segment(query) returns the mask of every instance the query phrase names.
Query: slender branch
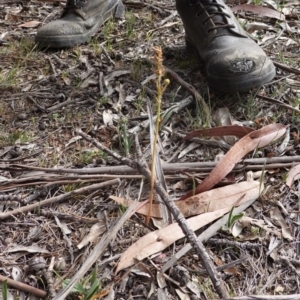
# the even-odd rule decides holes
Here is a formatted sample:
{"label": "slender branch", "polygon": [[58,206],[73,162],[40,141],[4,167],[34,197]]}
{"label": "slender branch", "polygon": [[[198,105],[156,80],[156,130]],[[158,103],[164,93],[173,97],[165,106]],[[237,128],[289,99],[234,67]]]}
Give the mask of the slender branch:
{"label": "slender branch", "polygon": [[[62,173],[77,174],[95,174],[99,175],[104,174],[103,177],[111,178],[110,174],[124,174],[131,175],[138,174],[134,166],[130,167],[126,165],[78,169],[60,169],[36,167],[19,164],[0,164],[0,170],[11,171],[30,171],[28,170],[41,171],[47,173],[64,174]],[[281,156],[283,157],[261,158],[254,158],[241,160],[241,162],[234,167],[233,172],[242,171],[267,169],[282,168],[288,168],[300,162],[300,156]],[[169,174],[184,172],[209,172],[216,166],[217,162],[185,162],[183,163],[162,163],[162,166],[164,173]],[[51,178],[39,175],[39,179],[47,181],[51,181]],[[21,182],[27,182],[33,180],[31,178],[16,179]],[[62,178],[62,180],[71,180],[71,178],[67,177],[66,178]],[[7,182],[7,184],[16,181],[12,179]],[[89,178],[80,177],[77,179],[89,179]],[[3,186],[4,182],[1,183]],[[123,177],[127,178],[128,176]]]}
{"label": "slender branch", "polygon": [[[154,182],[154,186],[156,191],[160,196],[163,201],[173,215],[175,219],[184,233],[187,237],[193,247],[198,253],[202,263],[206,269],[212,281],[214,287],[220,298],[225,298],[228,296],[226,288],[221,278],[215,268],[212,261],[205,248],[201,242],[197,240],[196,234],[192,231],[188,225],[184,216],[178,209],[172,200],[170,199],[168,194],[155,177]],[[80,130],[76,130],[77,135],[78,134],[98,148],[102,150],[106,153],[117,159],[123,163],[125,163],[130,166],[134,166],[149,180],[151,180],[151,174],[149,168],[147,164],[144,160],[137,162],[135,162],[127,158],[124,158],[107,148],[91,137],[84,133]],[[137,134],[135,138],[137,148],[137,152],[140,159],[142,159],[141,148],[140,150]]]}
{"label": "slender branch", "polygon": [[15,288],[18,290],[30,293],[36,296],[41,298],[45,298],[47,296],[47,292],[44,291],[28,285],[23,283],[9,278],[4,276],[0,275],[0,282],[8,281],[7,282],[8,286]]}
{"label": "slender branch", "polygon": [[0,220],[3,220],[14,215],[16,215],[20,213],[25,213],[42,207],[47,205],[59,202],[69,199],[73,197],[73,199],[75,195],[80,195],[90,193],[98,190],[104,187],[114,185],[119,183],[120,181],[119,179],[116,179],[112,180],[84,187],[64,194],[41,201],[15,209],[11,211],[4,212],[0,212]]}

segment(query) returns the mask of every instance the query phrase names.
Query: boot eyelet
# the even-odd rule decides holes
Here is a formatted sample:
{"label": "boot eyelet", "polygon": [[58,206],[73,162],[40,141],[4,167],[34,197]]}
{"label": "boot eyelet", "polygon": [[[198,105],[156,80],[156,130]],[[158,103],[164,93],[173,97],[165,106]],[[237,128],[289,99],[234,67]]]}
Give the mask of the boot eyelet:
{"label": "boot eyelet", "polygon": [[197,12],[196,15],[196,17],[200,17],[201,13],[199,12]]}

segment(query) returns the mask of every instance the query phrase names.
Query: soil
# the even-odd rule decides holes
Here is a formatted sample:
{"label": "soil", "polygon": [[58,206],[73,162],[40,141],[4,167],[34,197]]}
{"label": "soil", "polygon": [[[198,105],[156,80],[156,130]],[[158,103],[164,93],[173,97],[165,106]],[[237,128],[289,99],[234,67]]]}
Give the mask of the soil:
{"label": "soil", "polygon": [[[110,197],[143,201],[151,196],[151,185],[139,170],[129,170],[124,160],[118,159],[97,146],[97,142],[124,158],[134,161],[138,158],[134,134],[138,134],[139,143],[145,160],[150,164],[153,125],[149,122],[160,106],[159,160],[174,167],[169,171],[163,166],[157,176],[166,187],[171,200],[177,200],[205,179],[214,165],[207,167],[205,163],[216,163],[238,140],[234,137],[225,137],[225,128],[221,137],[198,137],[191,141],[181,140],[185,135],[199,129],[220,126],[241,125],[257,130],[274,122],[290,126],[284,136],[265,147],[249,152],[239,163],[240,168],[236,168],[218,183],[217,187],[233,185],[251,176],[265,185],[253,205],[243,212],[248,219],[234,216],[235,226],[221,227],[214,236],[204,242],[206,252],[216,267],[229,295],[233,297],[253,295],[283,295],[300,294],[299,277],[299,181],[296,177],[287,185],[288,172],[299,162],[299,132],[300,74],[299,63],[300,5],[298,1],[255,1],[256,9],[246,13],[241,7],[236,15],[247,31],[261,46],[276,64],[277,72],[275,79],[262,87],[244,93],[220,94],[209,89],[206,83],[203,64],[196,54],[186,50],[184,28],[171,0],[126,2],[126,15],[119,19],[110,19],[88,43],[68,49],[40,49],[33,41],[39,27],[59,17],[65,4],[63,1],[16,1],[0,0],[0,275],[47,292],[46,299],[53,299],[76,274],[81,274],[68,299],[215,299],[219,298],[197,252],[190,250],[165,272],[160,271],[166,262],[189,242],[187,238],[180,238],[164,249],[140,261],[135,257],[135,265],[115,273],[122,254],[144,236],[165,226],[152,217],[148,225],[145,216],[137,213],[119,223],[127,208],[119,204]],[[168,72],[163,73],[162,85],[168,83],[159,105],[157,93],[157,75],[159,71],[154,47],[161,47],[163,63],[183,81],[200,94],[196,101],[193,92]],[[34,293],[9,285],[9,296],[13,299],[35,299]],[[93,252],[108,231],[111,235],[109,241],[96,258]],[[82,274],[77,272],[90,257],[95,257],[94,263]],[[245,2],[229,1],[228,6],[245,5]],[[96,141],[90,142],[80,134],[80,130]],[[210,223],[198,230],[197,235],[211,227]],[[209,109],[209,115],[205,114],[202,98]],[[116,224],[120,224],[120,229],[113,235]]]}

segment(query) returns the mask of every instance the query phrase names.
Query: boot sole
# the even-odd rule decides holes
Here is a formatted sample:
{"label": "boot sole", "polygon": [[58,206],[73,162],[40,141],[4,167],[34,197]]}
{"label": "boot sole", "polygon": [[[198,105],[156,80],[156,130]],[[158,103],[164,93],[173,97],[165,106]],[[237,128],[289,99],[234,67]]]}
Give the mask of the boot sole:
{"label": "boot sole", "polygon": [[[268,69],[268,72],[263,75],[260,74],[262,70],[259,70],[255,73],[251,74],[242,75],[238,78],[232,79],[228,77],[221,77],[215,76],[208,74],[205,76],[207,80],[209,87],[216,91],[224,93],[228,93],[248,91],[249,89],[261,87],[264,84],[270,82],[276,75],[276,70],[273,64],[270,59],[267,59],[268,66],[264,66],[265,69]],[[186,39],[186,45],[188,50],[196,53],[203,63],[205,65],[200,56],[195,46],[190,40]]]}
{"label": "boot sole", "polygon": [[42,47],[51,48],[61,48],[72,47],[83,44],[89,41],[98,31],[101,26],[111,17],[115,16],[119,18],[121,17],[125,10],[125,8],[121,0],[119,2],[108,10],[104,15],[99,18],[99,20],[91,29],[87,30],[85,34],[66,36],[56,36],[51,38],[39,37],[37,34],[35,37],[35,42]]}
{"label": "boot sole", "polygon": [[269,72],[261,76],[258,71],[256,74],[239,76],[241,77],[236,80],[230,80],[229,78],[210,76],[212,75],[207,75],[207,81],[209,86],[214,90],[219,92],[226,93],[241,92],[248,91],[254,88],[259,88],[265,84],[269,82],[274,78],[276,74],[276,70],[272,63],[270,62],[272,65],[268,66]]}

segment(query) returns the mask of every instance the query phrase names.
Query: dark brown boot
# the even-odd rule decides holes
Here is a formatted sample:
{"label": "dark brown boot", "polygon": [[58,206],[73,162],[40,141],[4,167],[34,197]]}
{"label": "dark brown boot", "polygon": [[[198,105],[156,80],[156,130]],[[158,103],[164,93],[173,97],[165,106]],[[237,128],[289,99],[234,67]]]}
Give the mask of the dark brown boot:
{"label": "dark brown boot", "polygon": [[70,47],[84,43],[90,40],[91,37],[97,32],[99,28],[108,18],[116,13],[120,15],[120,14],[124,13],[124,7],[121,0],[68,0],[61,17],[57,20],[51,22],[39,29],[35,38],[36,43],[37,43],[44,47],[53,48],[57,48]]}
{"label": "dark brown boot", "polygon": [[248,90],[254,87],[258,87],[267,82],[271,81],[275,75],[275,67],[264,51],[251,39],[247,35],[238,22],[229,7],[225,5],[223,1],[219,0],[176,0],[176,5],[178,12],[182,19],[186,33],[187,44],[196,48],[205,65],[208,84],[212,89],[223,92],[231,92]]}

